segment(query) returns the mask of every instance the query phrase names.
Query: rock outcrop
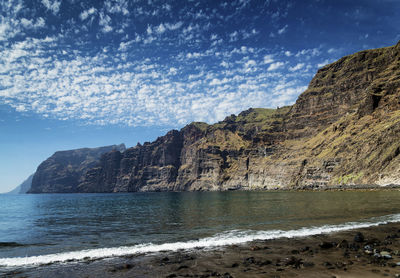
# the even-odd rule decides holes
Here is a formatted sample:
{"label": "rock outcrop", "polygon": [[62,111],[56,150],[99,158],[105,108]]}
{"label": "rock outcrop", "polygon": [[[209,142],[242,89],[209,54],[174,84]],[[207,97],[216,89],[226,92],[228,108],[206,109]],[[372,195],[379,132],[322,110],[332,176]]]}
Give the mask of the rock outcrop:
{"label": "rock outcrop", "polygon": [[97,160],[93,160],[82,167],[70,167],[68,163],[59,164],[55,156],[42,163],[34,177],[31,192],[124,192],[147,191],[241,190],[284,188],[308,188],[358,184],[400,184],[400,42],[395,46],[363,51],[343,58],[320,69],[312,80],[307,90],[301,94],[294,105],[275,109],[250,109],[237,115],[231,115],[221,122],[211,125],[195,122],[179,130],[173,130],[153,142],[123,150],[115,149],[105,153]]}

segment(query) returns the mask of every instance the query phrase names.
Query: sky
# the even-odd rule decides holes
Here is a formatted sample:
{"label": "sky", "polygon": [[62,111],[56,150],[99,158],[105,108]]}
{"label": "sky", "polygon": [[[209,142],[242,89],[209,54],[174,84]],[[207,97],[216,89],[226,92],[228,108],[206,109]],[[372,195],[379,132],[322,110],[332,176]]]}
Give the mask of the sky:
{"label": "sky", "polygon": [[179,129],[193,121],[213,123],[252,107],[274,108],[293,104],[300,93],[304,91],[317,69],[341,57],[361,50],[393,45],[400,40],[400,1],[396,0],[325,0],[290,0],[225,0],[116,0],[94,1],[62,0],[0,0],[0,193],[11,190],[34,172],[39,164],[56,151],[85,147],[94,147],[124,143],[129,147],[147,141],[152,141],[172,129]]}

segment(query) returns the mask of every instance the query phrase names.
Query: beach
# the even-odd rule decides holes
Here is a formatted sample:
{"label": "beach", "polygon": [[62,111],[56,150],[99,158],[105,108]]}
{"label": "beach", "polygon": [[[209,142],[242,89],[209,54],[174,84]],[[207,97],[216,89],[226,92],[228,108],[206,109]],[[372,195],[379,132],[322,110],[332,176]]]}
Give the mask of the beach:
{"label": "beach", "polygon": [[400,277],[400,223],[391,223],[373,227],[302,237],[284,238],[260,241],[253,241],[245,244],[225,246],[211,249],[199,248],[188,250],[179,250],[175,252],[162,252],[93,260],[89,259],[78,262],[55,263],[26,269],[18,269],[4,274],[5,277],[170,277],[314,277]]}

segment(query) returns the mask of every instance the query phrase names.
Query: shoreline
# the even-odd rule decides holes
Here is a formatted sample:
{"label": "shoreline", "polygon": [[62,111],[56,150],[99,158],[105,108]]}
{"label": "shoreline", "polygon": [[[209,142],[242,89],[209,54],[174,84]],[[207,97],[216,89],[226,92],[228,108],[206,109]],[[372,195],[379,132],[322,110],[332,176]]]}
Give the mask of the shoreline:
{"label": "shoreline", "polygon": [[282,238],[267,240],[259,240],[237,245],[230,245],[211,249],[203,248],[144,254],[139,254],[102,259],[86,260],[78,262],[56,263],[28,268],[21,268],[4,273],[4,277],[150,277],[258,277],[400,277],[400,223],[391,223],[367,228],[360,228],[332,233],[315,235],[304,237]]}
{"label": "shoreline", "polygon": [[157,190],[153,191],[142,191],[120,192],[58,192],[28,193],[20,194],[4,193],[0,193],[2,195],[29,195],[52,194],[115,194],[138,193],[152,193],[169,192],[173,193],[196,192],[226,192],[245,191],[268,192],[291,192],[289,191],[298,192],[303,192],[326,191],[379,191],[400,190],[400,184],[377,185],[363,184],[356,184],[352,185],[342,185],[324,186],[314,185],[294,187],[257,188],[252,189],[242,188],[229,188],[222,190],[216,190],[212,191],[208,190],[182,191]]}

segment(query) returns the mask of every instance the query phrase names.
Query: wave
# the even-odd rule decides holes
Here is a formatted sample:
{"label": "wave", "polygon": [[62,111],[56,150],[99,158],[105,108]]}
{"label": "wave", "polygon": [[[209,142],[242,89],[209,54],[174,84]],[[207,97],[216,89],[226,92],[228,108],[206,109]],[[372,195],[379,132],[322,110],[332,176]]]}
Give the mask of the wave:
{"label": "wave", "polygon": [[137,254],[152,253],[163,251],[176,251],[181,249],[188,250],[198,248],[211,248],[245,243],[257,240],[266,240],[282,238],[305,237],[320,234],[338,232],[348,230],[371,227],[391,223],[400,222],[400,214],[394,214],[390,215],[371,218],[363,222],[349,222],[337,225],[327,225],[316,227],[306,227],[294,230],[269,230],[265,231],[243,230],[233,230],[218,234],[214,236],[201,239],[183,242],[179,242],[159,244],[153,244],[151,243],[132,246],[125,246],[110,248],[102,248],[44,255],[24,257],[0,258],[0,266],[7,267],[14,267],[38,265],[93,259],[99,259]]}

